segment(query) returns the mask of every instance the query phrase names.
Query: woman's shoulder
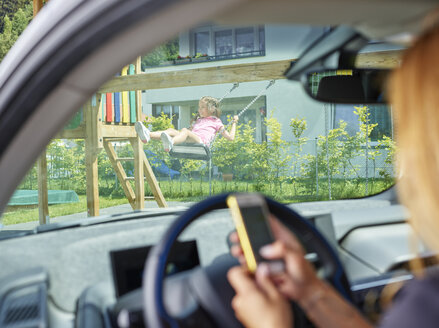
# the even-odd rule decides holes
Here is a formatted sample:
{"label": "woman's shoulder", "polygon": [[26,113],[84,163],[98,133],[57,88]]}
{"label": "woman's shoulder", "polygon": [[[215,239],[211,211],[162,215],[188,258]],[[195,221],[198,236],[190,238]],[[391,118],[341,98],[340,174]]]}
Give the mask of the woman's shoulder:
{"label": "woman's shoulder", "polygon": [[439,322],[439,302],[436,301],[439,297],[439,271],[435,270],[422,279],[414,279],[408,283],[398,292],[388,313],[385,314],[379,327],[437,327]]}

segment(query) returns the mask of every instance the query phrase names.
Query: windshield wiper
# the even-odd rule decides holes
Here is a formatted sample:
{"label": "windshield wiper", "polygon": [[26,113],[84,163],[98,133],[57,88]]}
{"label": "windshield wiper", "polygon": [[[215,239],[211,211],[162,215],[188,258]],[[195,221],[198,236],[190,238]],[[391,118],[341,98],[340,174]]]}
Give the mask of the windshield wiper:
{"label": "windshield wiper", "polygon": [[41,233],[53,231],[57,230],[68,229],[85,226],[89,226],[106,223],[120,221],[141,219],[152,218],[160,216],[169,215],[178,215],[184,212],[187,209],[172,209],[174,210],[158,211],[151,212],[139,211],[135,211],[128,213],[123,213],[96,217],[92,217],[85,219],[79,219],[74,221],[66,222],[60,222],[52,223],[44,225],[40,225],[34,228],[34,233]]}
{"label": "windshield wiper", "polygon": [[3,240],[13,238],[21,237],[34,234],[35,233],[34,230],[0,230],[0,240]]}
{"label": "windshield wiper", "polygon": [[160,216],[178,215],[182,213],[187,209],[183,208],[180,208],[178,209],[161,210],[152,212],[138,211],[134,211],[130,213],[123,213],[89,218],[85,219],[79,219],[72,221],[56,222],[37,226],[31,230],[0,230],[0,240],[20,237],[65,229],[78,228],[76,227],[88,226],[112,222],[141,219],[152,218]]}

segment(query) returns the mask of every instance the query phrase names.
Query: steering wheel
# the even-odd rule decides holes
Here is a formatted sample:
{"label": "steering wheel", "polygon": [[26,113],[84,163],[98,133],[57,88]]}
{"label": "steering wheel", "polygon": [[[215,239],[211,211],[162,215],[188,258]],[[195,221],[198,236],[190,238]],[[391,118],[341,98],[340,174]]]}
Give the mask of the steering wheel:
{"label": "steering wheel", "polygon": [[[147,327],[192,327],[196,326],[211,327],[243,327],[235,317],[230,303],[235,293],[226,278],[226,273],[231,266],[238,264],[237,260],[228,255],[221,257],[206,268],[199,267],[167,278],[165,283],[166,267],[169,255],[178,237],[189,224],[204,214],[213,210],[227,208],[226,201],[229,194],[223,194],[208,198],[194,205],[181,215],[167,230],[161,240],[151,251],[146,262],[143,277],[143,306],[144,322]],[[348,300],[352,301],[348,280],[341,264],[335,252],[322,235],[305,219],[288,207],[266,197],[268,208],[280,221],[292,231],[301,242],[308,254],[313,254],[317,259],[319,270],[323,274],[323,278]]]}

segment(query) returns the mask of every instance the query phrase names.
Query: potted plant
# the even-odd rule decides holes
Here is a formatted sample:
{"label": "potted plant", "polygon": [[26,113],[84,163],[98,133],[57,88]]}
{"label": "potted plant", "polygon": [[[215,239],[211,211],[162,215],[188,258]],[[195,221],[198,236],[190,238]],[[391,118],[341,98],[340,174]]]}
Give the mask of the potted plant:
{"label": "potted plant", "polygon": [[196,62],[200,62],[207,61],[209,58],[207,54],[198,53],[193,57],[193,61]]}
{"label": "potted plant", "polygon": [[167,60],[161,63],[161,67],[162,66],[174,65],[176,60],[177,60],[179,56],[176,54],[174,55],[170,55],[167,59]]}
{"label": "potted plant", "polygon": [[183,64],[190,63],[191,61],[191,57],[189,56],[183,57],[179,55],[177,58],[178,59],[174,62],[177,64]]}

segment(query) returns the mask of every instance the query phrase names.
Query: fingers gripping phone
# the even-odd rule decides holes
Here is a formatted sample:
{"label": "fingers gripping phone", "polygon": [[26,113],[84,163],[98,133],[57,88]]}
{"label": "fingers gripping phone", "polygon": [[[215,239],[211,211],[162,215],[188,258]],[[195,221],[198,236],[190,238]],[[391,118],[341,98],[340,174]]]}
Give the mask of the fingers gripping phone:
{"label": "fingers gripping phone", "polygon": [[259,254],[259,249],[264,246],[273,242],[274,240],[268,220],[269,211],[267,205],[263,196],[259,194],[232,194],[227,199],[227,204],[230,209],[239,238],[241,247],[243,251],[247,266],[250,272],[254,273],[259,262],[263,261],[263,259]]}

